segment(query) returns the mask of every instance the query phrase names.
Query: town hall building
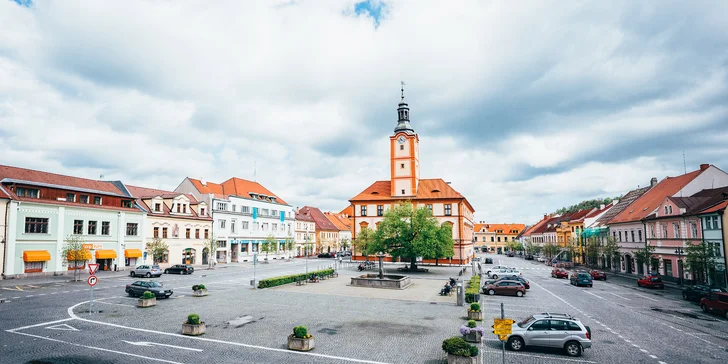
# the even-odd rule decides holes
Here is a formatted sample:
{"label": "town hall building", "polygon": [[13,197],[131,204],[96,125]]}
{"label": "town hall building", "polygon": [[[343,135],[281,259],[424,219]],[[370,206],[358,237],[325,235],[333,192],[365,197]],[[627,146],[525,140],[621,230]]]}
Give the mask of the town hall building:
{"label": "town hall building", "polygon": [[[420,177],[419,150],[419,137],[410,124],[409,106],[405,101],[402,89],[402,97],[398,107],[398,122],[390,138],[390,179],[375,182],[349,201],[353,207],[353,213],[350,217],[354,226],[351,239],[356,240],[356,236],[364,226],[376,230],[377,225],[383,218],[384,212],[401,202],[410,201],[418,208],[423,207],[429,208],[440,224],[447,223],[452,225],[454,245],[454,256],[448,261],[439,260],[440,263],[464,264],[469,262],[474,253],[473,249],[474,209],[465,197],[451,187],[450,183],[440,178],[424,179]],[[365,259],[358,252],[354,251],[353,259]],[[428,259],[423,263],[431,263]]]}

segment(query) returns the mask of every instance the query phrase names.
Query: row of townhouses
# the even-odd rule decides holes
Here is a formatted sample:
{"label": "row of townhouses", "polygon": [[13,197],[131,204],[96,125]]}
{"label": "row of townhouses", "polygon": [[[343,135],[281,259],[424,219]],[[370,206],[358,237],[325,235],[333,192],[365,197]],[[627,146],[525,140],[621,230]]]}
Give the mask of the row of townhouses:
{"label": "row of townhouses", "polygon": [[[126,270],[141,264],[156,263],[163,267],[178,264],[206,265],[211,263],[250,262],[255,254],[260,254],[264,241],[272,239],[277,243],[265,256],[271,259],[339,251],[351,245],[352,223],[345,211],[339,213],[323,212],[315,207],[306,206],[298,210],[258,183],[238,178],[232,178],[220,184],[186,177],[174,191],[127,185],[120,181],[99,181],[8,166],[0,166],[0,270],[4,278],[48,274],[63,274],[76,269],[85,269],[87,263],[98,263],[101,270]],[[63,256],[64,247],[71,237],[83,239],[81,261]],[[147,243],[160,240],[168,246],[168,251],[154,259],[147,251]],[[294,241],[293,249],[287,249],[286,241]]]}
{"label": "row of townhouses", "polygon": [[485,252],[501,254],[510,250],[507,243],[516,241],[517,238],[526,228],[525,224],[519,224],[515,223],[507,224],[489,224],[481,220],[479,223],[475,223],[473,242],[476,249]]}
{"label": "row of townhouses", "polygon": [[541,220],[524,231],[518,238],[522,241],[541,245],[550,243],[565,246],[576,241],[583,242],[586,237],[612,237],[619,245],[619,255],[614,257],[600,256],[598,264],[603,267],[613,269],[630,274],[645,274],[648,270],[648,262],[641,264],[637,261],[635,253],[647,245],[654,247],[654,256],[658,262],[658,272],[667,280],[678,280],[681,274],[683,280],[695,279],[685,264],[686,250],[690,244],[705,242],[714,249],[716,268],[708,274],[709,283],[723,287],[727,285],[726,269],[728,249],[725,243],[728,238],[728,230],[724,228],[728,220],[725,213],[728,206],[728,174],[713,165],[702,164],[699,169],[676,177],[667,177],[659,182],[657,178],[652,178],[649,185],[629,191],[620,199],[594,209],[578,211],[561,215],[544,215]]}

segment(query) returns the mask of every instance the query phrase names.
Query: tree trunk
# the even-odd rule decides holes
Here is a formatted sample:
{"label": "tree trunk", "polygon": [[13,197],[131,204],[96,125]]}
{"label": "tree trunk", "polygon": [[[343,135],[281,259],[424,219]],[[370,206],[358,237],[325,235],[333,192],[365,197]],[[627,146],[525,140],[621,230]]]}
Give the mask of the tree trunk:
{"label": "tree trunk", "polygon": [[410,269],[412,270],[416,270],[417,268],[416,261],[416,257],[412,257],[411,260],[410,265]]}

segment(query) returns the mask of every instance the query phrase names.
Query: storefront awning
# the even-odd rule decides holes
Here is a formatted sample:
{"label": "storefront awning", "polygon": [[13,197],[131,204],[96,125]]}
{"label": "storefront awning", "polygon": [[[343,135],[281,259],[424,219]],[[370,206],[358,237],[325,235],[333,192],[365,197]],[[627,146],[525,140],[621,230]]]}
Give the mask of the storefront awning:
{"label": "storefront awning", "polygon": [[67,261],[71,262],[82,261],[86,261],[90,260],[92,256],[91,255],[90,251],[85,249],[83,250],[69,250],[67,253]]}
{"label": "storefront awning", "polygon": [[139,249],[125,249],[124,254],[125,258],[141,258],[143,254],[141,250]]}
{"label": "storefront awning", "polygon": [[112,250],[108,249],[110,250],[97,250],[95,254],[95,256],[97,260],[102,259],[113,259],[117,258],[116,250]]}
{"label": "storefront awning", "polygon": [[44,250],[30,250],[23,252],[23,258],[24,262],[40,262],[47,261],[51,260],[51,256],[49,252]]}

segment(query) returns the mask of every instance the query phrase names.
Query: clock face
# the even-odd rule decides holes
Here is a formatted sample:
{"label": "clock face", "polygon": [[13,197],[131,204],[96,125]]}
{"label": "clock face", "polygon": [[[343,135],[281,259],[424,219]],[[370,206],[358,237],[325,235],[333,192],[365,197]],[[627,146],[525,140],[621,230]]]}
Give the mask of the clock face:
{"label": "clock face", "polygon": [[400,136],[398,139],[398,141],[400,144],[404,144],[405,143],[405,139],[404,136]]}

